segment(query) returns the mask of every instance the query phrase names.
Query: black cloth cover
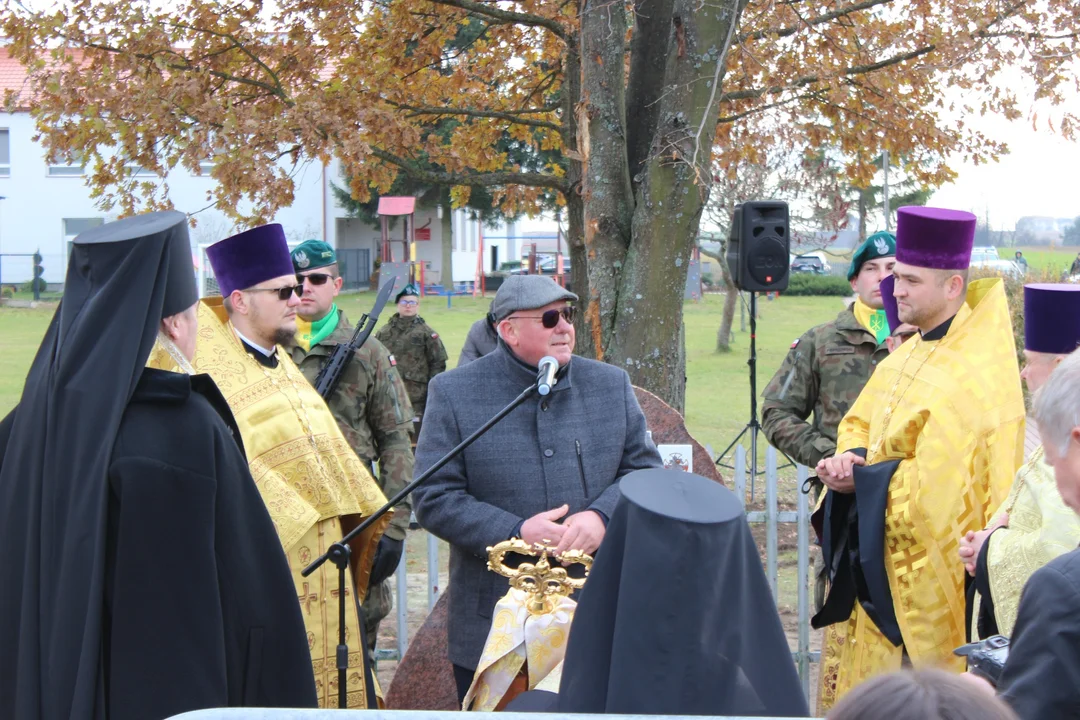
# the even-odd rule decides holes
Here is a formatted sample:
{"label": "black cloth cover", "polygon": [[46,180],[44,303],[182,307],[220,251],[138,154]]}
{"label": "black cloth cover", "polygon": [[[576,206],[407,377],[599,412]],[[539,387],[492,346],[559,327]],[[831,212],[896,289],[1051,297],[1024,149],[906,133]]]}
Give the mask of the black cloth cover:
{"label": "black cloth cover", "polygon": [[742,506],[731,492],[709,479],[675,470],[647,469],[630,473],[620,481],[621,495],[579,602],[569,639],[558,699],[558,712],[770,716],[806,717],[808,710],[784,632]]}
{"label": "black cloth cover", "polygon": [[896,646],[903,644],[884,563],[885,553],[885,531],[884,524],[890,481],[899,464],[898,459],[865,466],[853,466],[854,493],[838,493],[829,489],[825,498],[822,546],[830,584],[824,607],[810,621],[816,630],[837,622],[848,622],[856,599],[884,636]]}
{"label": "black cloth cover", "polygon": [[992,533],[986,537],[976,560],[976,569],[974,578],[965,575],[966,585],[966,601],[965,626],[968,643],[972,641],[971,633],[973,622],[974,599],[977,593],[981,597],[979,617],[974,619],[979,638],[987,638],[998,633],[995,608],[989,579],[988,560],[989,550],[993,535]]}
{"label": "black cloth cover", "polygon": [[[110,549],[110,539],[125,534],[125,523],[152,509],[148,496],[132,501],[147,483],[161,482],[175,499],[180,468],[189,468],[193,480],[201,480],[199,462],[216,471],[243,466],[238,447],[220,446],[221,456],[200,458],[193,449],[172,469],[148,454],[141,456],[158,474],[136,465],[114,467],[113,454],[162,319],[192,306],[197,300],[185,215],[163,211],[101,226],[74,239],[64,295],[28,373],[19,405],[0,427],[0,544],[8,555],[0,567],[0,717],[28,720],[127,717],[106,690],[123,679],[107,676],[103,655],[110,651],[106,638],[126,637],[140,657],[126,657],[129,666],[145,672],[152,664],[193,649],[210,635],[227,644],[219,628],[192,634],[190,624],[179,624],[157,648],[143,645],[108,618],[106,599],[125,596],[139,603],[128,591],[141,586],[155,598],[166,589],[144,587],[139,576],[168,572],[175,582],[169,589],[183,596],[186,566],[147,568],[164,529],[150,519],[133,533],[138,539]],[[173,697],[183,691],[144,683],[139,690],[147,699],[156,694]],[[110,503],[131,504],[137,512],[110,519]],[[188,702],[199,702],[203,687],[192,681]],[[133,709],[143,717],[153,716],[152,702]],[[163,425],[160,434],[178,433],[179,426]],[[151,427],[141,427],[147,454]],[[210,416],[205,406],[194,405],[203,420]],[[158,617],[162,623],[174,622],[164,611]],[[191,531],[204,534],[212,531],[204,526]],[[269,553],[282,552],[276,540]],[[133,585],[122,585],[121,572]],[[158,706],[168,715],[170,704]],[[185,684],[186,674],[173,679]]]}

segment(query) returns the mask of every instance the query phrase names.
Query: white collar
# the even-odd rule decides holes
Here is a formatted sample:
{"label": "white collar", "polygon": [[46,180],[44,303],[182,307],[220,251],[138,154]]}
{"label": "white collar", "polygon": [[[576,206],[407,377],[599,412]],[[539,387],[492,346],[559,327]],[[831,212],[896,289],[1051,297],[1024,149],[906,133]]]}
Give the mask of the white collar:
{"label": "white collar", "polygon": [[244,335],[234,326],[234,330],[243,342],[255,349],[267,357],[273,356],[276,352],[276,345],[269,349],[267,349],[252,341]]}

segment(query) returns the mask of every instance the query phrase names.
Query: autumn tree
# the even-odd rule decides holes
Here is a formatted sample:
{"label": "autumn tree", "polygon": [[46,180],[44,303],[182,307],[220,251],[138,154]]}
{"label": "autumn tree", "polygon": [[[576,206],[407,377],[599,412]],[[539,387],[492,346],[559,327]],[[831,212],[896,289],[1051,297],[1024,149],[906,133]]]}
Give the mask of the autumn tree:
{"label": "autumn tree", "polygon": [[[542,193],[555,191],[566,205],[575,287],[582,296],[579,348],[627,370],[634,381],[681,408],[683,402],[682,293],[691,252],[717,163],[751,162],[773,143],[777,117],[796,147],[838,147],[848,162],[842,172],[852,183],[868,182],[882,149],[907,159],[915,176],[929,187],[950,176],[945,156],[991,160],[1005,147],[967,127],[964,119],[979,111],[1022,117],[1024,104],[1000,77],[1003,69],[1026,71],[1036,85],[1036,97],[1053,101],[1077,82],[1067,71],[1077,48],[1080,6],[1072,0],[632,0],[618,3],[605,0],[281,0],[274,4],[189,0],[175,5],[79,0],[39,12],[6,0],[3,26],[11,51],[30,67],[33,113],[52,160],[83,153],[98,200],[127,210],[168,205],[167,186],[129,175],[131,163],[159,173],[212,160],[218,185],[210,200],[242,221],[255,222],[292,201],[293,175],[307,161],[341,160],[357,200],[387,189],[403,171],[420,182],[450,186],[459,205],[471,186],[490,187],[496,202],[509,211],[538,209]],[[504,134],[562,158],[539,170],[519,168],[496,144]],[[459,122],[448,138],[426,130],[442,117]],[[481,28],[472,41],[449,49],[465,25]],[[1076,118],[1058,113],[1057,130],[1071,137]]]}

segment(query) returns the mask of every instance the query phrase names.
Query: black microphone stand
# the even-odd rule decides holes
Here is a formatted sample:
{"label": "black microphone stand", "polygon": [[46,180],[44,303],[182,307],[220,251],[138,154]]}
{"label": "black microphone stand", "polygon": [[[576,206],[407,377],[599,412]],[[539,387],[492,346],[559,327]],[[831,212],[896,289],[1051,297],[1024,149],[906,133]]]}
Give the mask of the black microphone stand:
{"label": "black microphone stand", "polygon": [[[308,577],[328,560],[332,561],[338,569],[339,581],[339,642],[337,650],[339,708],[347,708],[347,695],[346,688],[348,664],[348,649],[345,624],[346,610],[345,600],[346,574],[351,553],[348,543],[406,498],[413,490],[424,482],[536,392],[538,382],[525,389],[520,395],[483,425],[457,445],[425,472],[407,485],[389,500],[384,506],[368,517],[304,569],[301,573],[303,577]],[[359,607],[360,597],[355,599]],[[372,698],[368,698],[370,709]]]}

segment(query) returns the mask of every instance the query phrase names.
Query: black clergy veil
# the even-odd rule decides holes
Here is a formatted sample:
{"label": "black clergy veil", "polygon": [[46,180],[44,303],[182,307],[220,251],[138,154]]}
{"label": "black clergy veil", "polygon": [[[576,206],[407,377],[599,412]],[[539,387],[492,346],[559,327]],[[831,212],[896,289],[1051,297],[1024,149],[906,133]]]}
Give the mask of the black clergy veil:
{"label": "black clergy veil", "polygon": [[621,497],[580,598],[571,629],[558,696],[545,702],[533,692],[520,696],[509,708],[597,714],[610,713],[684,715],[808,716],[808,708],[785,635],[742,506],[733,493],[714,481],[676,470],[648,469],[630,473],[620,481]]}
{"label": "black clergy veil", "polygon": [[184,213],[169,211],[137,216],[101,226],[76,237],[70,254],[63,297],[30,368],[19,404],[0,424],[0,544],[7,556],[0,566],[0,716],[32,719],[103,718],[105,710],[101,653],[109,460],[121,419],[141,375],[163,319],[193,305],[198,298]]}

